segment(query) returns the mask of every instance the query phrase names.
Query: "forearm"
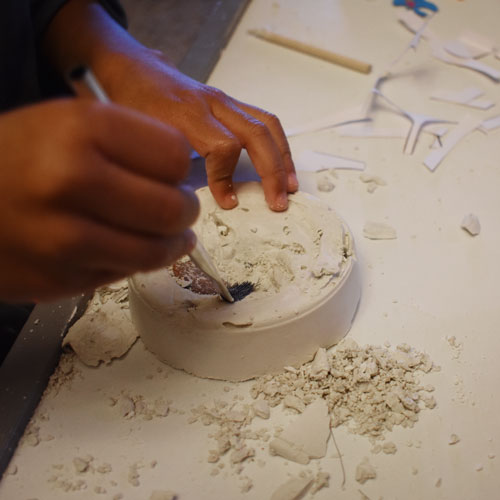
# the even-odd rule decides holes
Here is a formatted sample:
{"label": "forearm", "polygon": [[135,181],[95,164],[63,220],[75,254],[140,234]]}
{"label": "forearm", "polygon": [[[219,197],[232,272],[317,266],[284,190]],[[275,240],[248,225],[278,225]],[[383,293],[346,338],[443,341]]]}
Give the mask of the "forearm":
{"label": "forearm", "polygon": [[[121,73],[130,58],[143,60],[160,58],[158,52],[147,48],[130,36],[127,31],[114,21],[97,0],[70,0],[58,13],[51,22],[45,34],[43,41],[43,50],[44,54],[57,71],[63,75],[76,65],[83,64],[90,66],[108,90],[116,80],[117,72]],[[169,63],[161,56],[162,64]]]}

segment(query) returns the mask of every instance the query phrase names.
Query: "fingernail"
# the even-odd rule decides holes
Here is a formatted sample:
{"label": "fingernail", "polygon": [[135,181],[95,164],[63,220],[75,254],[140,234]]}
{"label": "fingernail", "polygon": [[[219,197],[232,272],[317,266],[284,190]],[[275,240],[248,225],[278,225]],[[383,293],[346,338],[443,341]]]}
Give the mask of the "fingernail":
{"label": "fingernail", "polygon": [[231,209],[237,206],[238,204],[238,199],[236,195],[237,194],[232,193],[228,195],[226,195],[224,202],[224,208],[227,209]]}
{"label": "fingernail", "polygon": [[287,177],[288,189],[289,192],[294,192],[298,190],[299,185],[298,180],[296,175],[294,172],[290,173],[289,173]]}
{"label": "fingernail", "polygon": [[281,194],[277,196],[277,197],[272,204],[271,207],[274,211],[283,211],[287,209],[288,207],[288,198],[286,193],[281,193]]}

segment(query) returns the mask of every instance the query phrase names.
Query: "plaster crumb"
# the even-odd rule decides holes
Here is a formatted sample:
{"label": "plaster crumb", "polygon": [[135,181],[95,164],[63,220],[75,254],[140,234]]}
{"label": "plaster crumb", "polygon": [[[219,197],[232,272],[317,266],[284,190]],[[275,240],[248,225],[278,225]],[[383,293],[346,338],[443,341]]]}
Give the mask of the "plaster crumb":
{"label": "plaster crumb", "polygon": [[442,482],[442,478],[438,478],[435,484],[435,487],[439,488],[441,486]]}
{"label": "plaster crumb", "polygon": [[144,420],[151,420],[154,418],[164,418],[169,414],[170,410],[169,402],[160,397],[154,400],[148,400],[141,395],[135,395],[123,393],[119,396],[111,399],[116,401],[114,407],[116,407],[119,414],[122,418],[130,420],[131,419],[140,417]]}
{"label": "plaster crumb", "polygon": [[460,357],[463,350],[463,343],[457,341],[456,337],[454,335],[452,336],[447,336],[445,337],[448,343],[452,350],[452,359],[454,359],[458,360]]}
{"label": "plaster crumb", "polygon": [[121,500],[123,499],[123,495],[122,493],[118,493],[113,496],[113,500]]}
{"label": "plaster crumb", "polygon": [[303,498],[309,489],[313,481],[312,478],[302,477],[299,476],[290,478],[287,482],[283,484],[276,490],[274,492],[271,497],[271,500],[299,500]]}
{"label": "plaster crumb", "polygon": [[417,475],[418,473],[418,468],[417,468],[413,466],[411,470],[412,471],[412,475]]}
{"label": "plaster crumb", "polygon": [[311,488],[311,494],[313,495],[315,494],[322,489],[325,488],[329,487],[329,484],[330,474],[325,472],[319,471],[321,472],[318,472],[314,480],[313,484]]}
{"label": "plaster crumb", "polygon": [[364,224],[363,230],[363,236],[368,239],[377,240],[388,240],[397,238],[397,234],[395,229],[389,225],[385,223],[369,221]]}
{"label": "plaster crumb", "polygon": [[140,476],[139,471],[140,465],[139,463],[135,463],[129,467],[128,480],[129,484],[130,484],[135,487],[137,487],[141,484],[139,480]]}
{"label": "plaster crumb", "polygon": [[319,348],[316,353],[314,358],[310,366],[311,378],[320,380],[324,378],[328,374],[330,370],[330,366],[328,360],[326,349],[322,348]]}
{"label": "plaster crumb", "polygon": [[460,440],[459,436],[456,434],[451,434],[449,438],[448,443],[450,445],[454,445],[461,441]]}
{"label": "plaster crumb", "polygon": [[245,477],[243,480],[243,484],[240,486],[240,490],[242,493],[246,493],[251,490],[253,486],[253,482],[252,481],[249,477]]}
{"label": "plaster crumb", "polygon": [[376,444],[378,445],[373,446],[371,450],[370,449],[371,453],[375,454],[379,454],[382,450],[382,446],[380,444]]}
{"label": "plaster crumb", "polygon": [[270,410],[269,405],[266,400],[261,399],[261,400],[256,401],[253,405],[253,409],[255,413],[255,415],[263,419],[269,419],[270,415]]}
{"label": "plaster crumb", "polygon": [[111,464],[107,463],[104,463],[96,468],[97,472],[102,474],[106,474],[111,472],[112,470]]}
{"label": "plaster crumb", "polygon": [[475,466],[475,470],[478,472],[482,471],[483,470],[483,466],[482,464],[478,464]]}
{"label": "plaster crumb", "polygon": [[291,408],[295,410],[299,413],[302,413],[305,409],[305,403],[300,399],[296,396],[289,394],[284,398],[283,403],[284,407]]}
{"label": "plaster crumb", "polygon": [[8,475],[16,475],[18,471],[18,469],[17,465],[13,464],[10,464],[5,473]]}
{"label": "plaster crumb", "polygon": [[174,493],[170,491],[158,490],[154,490],[151,494],[149,500],[177,500],[177,495]]}
{"label": "plaster crumb", "polygon": [[488,457],[489,459],[493,459],[497,456],[495,454],[491,453],[489,455],[488,453]]}
{"label": "plaster crumb", "polygon": [[328,177],[324,176],[322,176],[317,182],[317,187],[318,191],[323,192],[330,192],[334,190],[335,186],[335,185]]}
{"label": "plaster crumb", "polygon": [[100,494],[106,494],[107,492],[105,488],[101,486],[95,486],[94,491],[95,493]]}
{"label": "plaster crumb", "polygon": [[381,186],[385,186],[386,184],[385,180],[378,176],[370,175],[365,173],[361,173],[359,179],[360,177],[361,182],[366,183],[367,185],[367,190],[369,193],[373,193],[377,188]]}
{"label": "plaster crumb", "polygon": [[472,236],[477,236],[480,232],[481,228],[479,220],[477,216],[473,214],[468,214],[463,219],[461,224],[461,228],[468,232]]}
{"label": "plaster crumb", "polygon": [[356,481],[362,484],[371,479],[375,479],[377,476],[375,468],[371,465],[367,457],[364,457],[360,464],[356,468],[355,477]]}
{"label": "plaster crumb", "polygon": [[386,454],[394,454],[397,452],[397,448],[394,442],[385,442],[382,446],[382,451]]}
{"label": "plaster crumb", "polygon": [[77,473],[83,473],[87,472],[90,466],[90,464],[93,460],[93,457],[89,456],[90,457],[75,457],[73,460],[73,464],[75,469]]}

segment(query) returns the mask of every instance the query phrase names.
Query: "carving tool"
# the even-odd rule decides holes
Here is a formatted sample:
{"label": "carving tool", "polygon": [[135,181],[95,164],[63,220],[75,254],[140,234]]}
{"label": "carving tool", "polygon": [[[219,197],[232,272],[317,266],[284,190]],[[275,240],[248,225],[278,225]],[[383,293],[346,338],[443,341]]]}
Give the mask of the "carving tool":
{"label": "carving tool", "polygon": [[372,68],[371,64],[343,55],[304,43],[294,39],[286,37],[270,31],[261,29],[249,30],[248,33],[258,38],[281,46],[287,48],[345,67],[366,74],[370,73]]}
{"label": "carving tool", "polygon": [[[110,99],[105,92],[90,69],[84,66],[78,66],[69,73],[69,82],[76,95],[81,96],[91,96],[96,98],[101,102],[106,103],[110,103]],[[228,289],[221,277],[209,254],[203,246],[197,237],[196,246],[189,255],[191,259],[196,266],[213,280],[216,287],[222,298],[228,302],[233,303],[234,299]]]}

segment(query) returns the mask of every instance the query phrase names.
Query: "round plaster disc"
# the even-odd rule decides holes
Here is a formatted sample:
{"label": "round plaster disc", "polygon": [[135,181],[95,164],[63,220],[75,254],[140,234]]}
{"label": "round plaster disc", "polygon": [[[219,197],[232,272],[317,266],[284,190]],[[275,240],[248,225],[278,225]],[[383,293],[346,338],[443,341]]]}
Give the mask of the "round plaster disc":
{"label": "round plaster disc", "polygon": [[285,212],[272,212],[267,206],[259,183],[245,183],[237,186],[239,204],[234,210],[223,210],[218,206],[207,188],[197,190],[201,205],[201,213],[194,230],[213,259],[221,275],[229,286],[246,281],[253,283],[256,289],[243,299],[232,304],[224,302],[219,296],[202,287],[185,258],[174,266],[146,274],[138,274],[130,279],[130,308],[133,321],[146,347],[169,365],[202,377],[238,381],[280,371],[286,366],[299,366],[312,358],[319,347],[329,347],[338,342],[349,330],[360,296],[360,281],[352,237],[346,225],[331,208],[313,196],[299,192],[289,196],[289,209]]}

